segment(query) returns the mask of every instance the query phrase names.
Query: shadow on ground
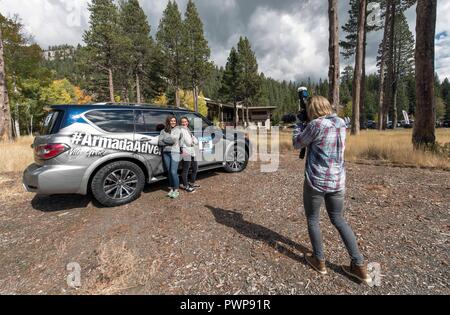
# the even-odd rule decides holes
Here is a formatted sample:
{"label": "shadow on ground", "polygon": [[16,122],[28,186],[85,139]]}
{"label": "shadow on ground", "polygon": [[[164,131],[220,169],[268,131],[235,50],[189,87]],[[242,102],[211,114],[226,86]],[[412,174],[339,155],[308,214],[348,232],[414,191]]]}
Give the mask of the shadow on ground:
{"label": "shadow on ground", "polygon": [[[276,232],[258,224],[252,223],[244,219],[242,214],[235,211],[227,210],[206,205],[205,205],[213,214],[217,223],[233,229],[240,234],[248,238],[265,243],[280,253],[293,260],[309,267],[304,258],[304,254],[308,254],[312,253],[309,249]],[[345,274],[340,266],[327,261],[327,267],[331,270],[347,278],[354,282],[359,284],[359,282]],[[301,252],[301,255],[298,254],[289,248],[295,249],[297,251]]]}
{"label": "shadow on ground", "polygon": [[86,208],[93,200],[91,196],[73,195],[58,195],[48,196],[36,195],[31,202],[33,209],[44,212],[55,212],[71,210],[82,208]]}
{"label": "shadow on ground", "polygon": [[[97,208],[105,208],[101,204],[96,201],[91,194],[85,196],[81,195],[69,195],[54,195],[48,196],[40,195],[36,195],[31,202],[33,209],[44,212],[56,212],[65,211],[83,208],[87,208],[91,204]],[[144,189],[143,194],[154,193],[164,191],[168,191],[168,180],[164,180],[159,182],[151,184],[147,184]],[[198,180],[201,180],[220,175],[220,173],[212,171],[204,172],[198,174]]]}

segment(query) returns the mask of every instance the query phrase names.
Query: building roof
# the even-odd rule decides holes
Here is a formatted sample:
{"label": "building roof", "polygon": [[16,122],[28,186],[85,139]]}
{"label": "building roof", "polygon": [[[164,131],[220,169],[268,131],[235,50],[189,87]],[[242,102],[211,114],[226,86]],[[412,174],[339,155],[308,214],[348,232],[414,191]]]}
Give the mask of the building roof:
{"label": "building roof", "polygon": [[[232,104],[224,104],[217,101],[214,101],[210,99],[206,98],[205,99],[208,105],[212,105],[219,106],[227,108],[234,108],[234,105]],[[274,110],[278,107],[274,106],[251,106],[250,105],[249,110]],[[237,106],[239,109],[244,108],[244,106],[241,101],[237,104]]]}

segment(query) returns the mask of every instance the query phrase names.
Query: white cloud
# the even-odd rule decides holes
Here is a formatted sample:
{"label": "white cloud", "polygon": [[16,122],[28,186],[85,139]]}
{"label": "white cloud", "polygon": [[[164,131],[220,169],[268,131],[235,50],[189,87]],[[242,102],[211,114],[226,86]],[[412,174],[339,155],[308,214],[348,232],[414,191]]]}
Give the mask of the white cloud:
{"label": "white cloud", "polygon": [[[309,77],[316,78],[327,76],[328,58],[328,32],[327,1],[273,0],[195,0],[204,23],[206,35],[211,47],[213,60],[219,65],[225,65],[231,47],[236,45],[240,36],[248,36],[257,54],[261,72],[278,79],[291,80]],[[0,11],[5,15],[18,14],[30,35],[34,36],[34,40],[44,48],[53,45],[68,43],[74,45],[82,42],[82,36],[88,25],[89,19],[87,5],[90,0],[0,0]],[[436,69],[440,77],[450,77],[450,61],[447,53],[450,49],[450,43],[447,38],[436,41]],[[139,0],[148,16],[154,36],[168,0]],[[437,33],[447,31],[450,35],[450,0],[438,1]],[[375,58],[382,33],[369,34],[367,66],[368,72],[376,71]],[[415,34],[415,6],[406,12],[411,29]],[[344,2],[340,2],[341,24],[345,23],[347,6]],[[180,10],[184,12],[187,0],[177,0]],[[342,66],[346,63],[343,59]]]}
{"label": "white cloud", "polygon": [[253,36],[249,39],[257,52],[261,70],[268,76],[281,80],[307,79],[309,77],[318,78],[327,76],[328,58],[328,49],[326,44],[328,41],[328,21],[327,16],[307,15],[301,10],[295,10],[294,13],[280,12],[267,7],[259,7],[251,17],[249,23],[249,30]]}

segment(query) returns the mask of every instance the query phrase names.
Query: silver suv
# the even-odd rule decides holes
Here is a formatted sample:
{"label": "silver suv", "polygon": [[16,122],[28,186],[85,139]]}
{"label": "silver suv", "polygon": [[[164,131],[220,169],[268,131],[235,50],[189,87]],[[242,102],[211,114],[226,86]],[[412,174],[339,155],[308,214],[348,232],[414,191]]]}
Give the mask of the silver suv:
{"label": "silver suv", "polygon": [[231,134],[213,126],[210,121],[198,114],[184,109],[170,107],[166,108],[148,105],[93,104],[95,105],[64,105],[52,106],[44,121],[41,133],[35,139],[33,146],[35,154],[35,162],[26,169],[23,175],[24,186],[27,191],[45,195],[68,194],[78,194],[85,195],[91,192],[95,199],[103,205],[109,207],[124,205],[139,198],[145,185],[166,179],[158,138],[168,116],[173,115],[178,118],[187,117],[191,122],[195,136],[201,141],[197,149],[200,154],[199,163],[199,171],[223,168],[228,172],[241,172],[247,167],[250,151],[250,143],[243,133],[234,131]]}

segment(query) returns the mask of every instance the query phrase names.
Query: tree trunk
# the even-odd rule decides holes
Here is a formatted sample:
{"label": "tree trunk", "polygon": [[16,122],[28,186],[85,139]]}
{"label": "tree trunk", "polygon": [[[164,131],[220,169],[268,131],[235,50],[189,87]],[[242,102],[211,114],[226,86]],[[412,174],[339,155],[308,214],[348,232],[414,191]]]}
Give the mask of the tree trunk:
{"label": "tree trunk", "polygon": [[394,51],[394,64],[395,66],[393,86],[392,91],[393,89],[392,95],[393,99],[392,104],[392,117],[393,129],[397,129],[398,119],[398,83],[400,67],[400,60],[401,58],[400,53],[400,49],[398,46],[398,40],[397,35],[394,36],[395,40],[394,41],[395,43],[393,51]]}
{"label": "tree trunk", "polygon": [[[365,103],[365,93],[366,87],[365,89],[366,81],[366,64],[365,66],[366,58],[366,49],[367,33],[365,30],[364,35],[363,55],[362,74],[361,80],[360,105],[360,124],[362,127],[362,129],[367,129],[367,121]],[[367,25],[366,23],[365,29],[367,29]]]}
{"label": "tree trunk", "polygon": [[416,82],[417,104],[416,113],[413,136],[413,141],[415,148],[430,146],[434,145],[436,140],[435,133],[435,116],[434,112],[435,94],[435,82],[434,78],[435,70],[435,40],[436,22],[437,0],[418,0],[417,9],[416,42],[415,60],[416,68]]}
{"label": "tree trunk", "polygon": [[197,86],[194,86],[193,89],[193,93],[194,107],[194,111],[198,113],[199,112],[198,97],[198,90]]}
{"label": "tree trunk", "polygon": [[250,120],[249,109],[249,104],[247,104],[246,109],[246,120],[247,124],[246,126],[247,128],[250,124]]}
{"label": "tree trunk", "polygon": [[366,80],[366,58],[367,36],[367,7],[368,3],[366,1],[366,5],[364,8],[366,16],[366,18],[364,28],[365,29],[364,34],[363,54],[362,75],[361,83],[360,104],[360,125],[361,125],[363,129],[367,129],[367,120],[365,102]]}
{"label": "tree trunk", "polygon": [[142,103],[141,95],[140,80],[139,75],[140,74],[136,73],[136,88],[137,102],[138,104]]}
{"label": "tree trunk", "polygon": [[394,86],[393,98],[393,102],[392,117],[393,129],[395,129],[397,128],[398,120],[398,102],[397,97],[398,93],[397,90],[396,83],[394,83],[395,87]]}
{"label": "tree trunk", "polygon": [[386,89],[384,98],[383,109],[384,116],[383,118],[386,124],[383,128],[387,127],[388,120],[387,115],[390,109],[393,105],[394,90],[395,72],[394,50],[395,38],[395,24],[396,16],[395,18],[396,5],[396,1],[391,1],[391,16],[389,30],[389,46],[386,52],[387,58],[387,76],[385,84],[385,89]]}
{"label": "tree trunk", "polygon": [[110,68],[108,68],[109,87],[110,96],[110,100],[113,104],[115,101],[114,90],[113,73],[112,69]]}
{"label": "tree trunk", "polygon": [[339,26],[338,11],[337,0],[329,0],[329,55],[330,59],[329,76],[329,99],[335,110],[339,109],[340,101],[340,86],[339,82],[340,76],[340,58],[339,35]]}
{"label": "tree trunk", "polygon": [[0,141],[5,140],[11,141],[13,139],[12,134],[12,129],[10,108],[7,88],[4,57],[4,52],[2,32],[0,28]]}
{"label": "tree trunk", "polygon": [[237,105],[237,101],[235,97],[234,102],[234,128],[238,128],[237,127],[239,123],[239,115]]}
{"label": "tree trunk", "polygon": [[[13,127],[14,125],[13,132],[13,137],[17,139],[18,138],[20,137],[20,130],[19,111],[19,105],[17,101],[16,100],[14,108],[14,112]],[[13,75],[13,87],[14,95],[18,95],[18,91],[16,83],[16,77],[14,72]]]}
{"label": "tree trunk", "polygon": [[392,16],[391,7],[391,3],[388,1],[386,8],[385,21],[384,32],[381,51],[380,72],[380,82],[378,100],[378,128],[380,131],[385,129],[385,121],[384,116],[385,118],[384,108],[385,86],[385,76],[386,62],[387,46],[389,31],[390,20]]}
{"label": "tree trunk", "polygon": [[175,97],[176,107],[180,107],[180,103],[179,88],[177,85],[175,88]]}
{"label": "tree trunk", "polygon": [[352,132],[351,130],[352,135],[358,135],[360,132],[360,108],[361,94],[362,78],[364,50],[364,43],[366,19],[366,12],[367,0],[360,0],[360,6],[358,22],[358,32],[356,49],[355,68],[353,86],[353,107]]}

